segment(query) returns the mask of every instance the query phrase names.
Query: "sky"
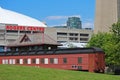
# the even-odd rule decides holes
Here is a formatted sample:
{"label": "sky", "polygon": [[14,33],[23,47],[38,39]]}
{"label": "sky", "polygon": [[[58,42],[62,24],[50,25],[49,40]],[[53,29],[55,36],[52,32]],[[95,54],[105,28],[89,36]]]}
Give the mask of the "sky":
{"label": "sky", "polygon": [[74,16],[76,17],[80,17],[80,18],[82,22],[82,27],[85,28],[94,28],[94,23],[95,7],[95,0],[0,0],[0,7],[20,13],[31,17],[43,22],[46,22],[47,26],[51,27],[52,26],[61,26],[66,25],[66,22],[69,16],[70,17]]}

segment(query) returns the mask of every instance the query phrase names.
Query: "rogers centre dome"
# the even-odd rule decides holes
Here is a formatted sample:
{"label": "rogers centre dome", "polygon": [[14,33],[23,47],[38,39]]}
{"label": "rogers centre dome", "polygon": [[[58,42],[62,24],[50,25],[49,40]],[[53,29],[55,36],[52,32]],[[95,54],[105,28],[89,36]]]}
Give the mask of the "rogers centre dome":
{"label": "rogers centre dome", "polygon": [[4,9],[0,7],[0,23],[9,24],[15,24],[25,26],[34,26],[47,27],[46,25],[38,20],[35,19],[22,14],[9,10]]}

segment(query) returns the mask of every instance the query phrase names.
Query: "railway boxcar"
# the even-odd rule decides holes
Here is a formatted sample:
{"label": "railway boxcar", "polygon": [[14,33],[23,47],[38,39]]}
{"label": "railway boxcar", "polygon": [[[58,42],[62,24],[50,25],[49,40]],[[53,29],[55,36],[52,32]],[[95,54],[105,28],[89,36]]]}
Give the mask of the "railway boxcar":
{"label": "railway boxcar", "polygon": [[104,58],[104,53],[101,49],[97,48],[72,48],[68,49],[63,49],[47,50],[42,50],[26,51],[17,51],[11,52],[13,51],[5,52],[1,52],[0,55],[0,64],[10,64],[14,65],[12,64],[21,65],[32,66],[48,68],[66,69],[69,70],[77,70],[93,72],[104,72],[105,65]]}

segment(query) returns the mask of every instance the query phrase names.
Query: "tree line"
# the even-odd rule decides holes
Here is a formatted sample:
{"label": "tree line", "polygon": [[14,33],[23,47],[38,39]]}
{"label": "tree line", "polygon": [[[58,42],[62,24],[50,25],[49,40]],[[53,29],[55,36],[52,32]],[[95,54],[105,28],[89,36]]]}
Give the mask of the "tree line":
{"label": "tree line", "polygon": [[92,38],[91,39],[88,43],[88,47],[99,47],[103,49],[105,53],[105,59],[106,65],[120,65],[120,21],[119,21],[115,23],[110,27],[110,32],[109,33],[105,33],[99,32],[97,34],[93,34]]}

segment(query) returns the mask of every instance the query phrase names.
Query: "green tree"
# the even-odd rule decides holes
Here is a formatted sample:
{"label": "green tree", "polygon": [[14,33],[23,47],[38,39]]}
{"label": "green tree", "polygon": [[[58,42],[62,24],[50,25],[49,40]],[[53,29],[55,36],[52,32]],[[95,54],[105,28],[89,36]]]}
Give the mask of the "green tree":
{"label": "green tree", "polygon": [[102,33],[94,34],[88,44],[89,47],[98,47],[102,48],[105,52],[105,56],[106,64],[119,65],[120,65],[120,19],[119,21],[113,24],[110,30],[110,33]]}
{"label": "green tree", "polygon": [[88,44],[89,47],[99,47],[103,49],[105,53],[105,58],[106,64],[112,66],[115,70],[115,66],[120,66],[120,21],[118,21],[118,22],[113,24],[110,29],[110,32],[108,33],[102,33],[94,34]]}
{"label": "green tree", "polygon": [[118,21],[118,22],[113,24],[110,31],[111,31],[114,36],[116,44],[117,43],[119,43],[120,41],[120,21]]}
{"label": "green tree", "polygon": [[106,42],[110,42],[112,38],[112,35],[108,33],[99,33],[97,34],[93,34],[93,36],[92,36],[90,41],[88,42],[88,46],[97,47],[103,48],[102,47]]}
{"label": "green tree", "polygon": [[115,45],[114,41],[112,37],[113,37],[113,35],[109,33],[97,33],[99,34],[94,34],[91,39],[88,43],[88,47],[98,47],[102,48],[105,52],[105,55],[106,59],[105,57],[106,64],[112,64],[116,61],[114,61],[114,56],[113,58],[114,54],[113,55],[114,51],[114,47],[113,46]]}
{"label": "green tree", "polygon": [[113,35],[113,37],[115,45],[114,44],[115,50],[114,48],[115,52],[114,50],[115,54],[114,52],[115,63],[114,61],[115,65],[120,65],[120,19],[118,22],[113,24],[111,28],[111,32]]}

